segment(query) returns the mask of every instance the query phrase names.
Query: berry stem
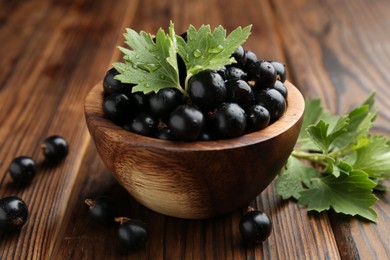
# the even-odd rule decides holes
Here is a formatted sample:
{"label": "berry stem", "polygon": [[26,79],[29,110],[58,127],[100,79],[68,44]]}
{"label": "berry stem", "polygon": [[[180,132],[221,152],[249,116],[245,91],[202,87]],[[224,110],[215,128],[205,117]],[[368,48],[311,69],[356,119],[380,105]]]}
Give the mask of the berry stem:
{"label": "berry stem", "polygon": [[94,200],[90,199],[85,199],[84,203],[85,201],[85,205],[86,203],[90,208],[94,208],[95,206],[95,204]]}
{"label": "berry stem", "polygon": [[115,222],[117,222],[121,224],[126,223],[124,222],[130,221],[130,218],[124,217],[115,217]]}

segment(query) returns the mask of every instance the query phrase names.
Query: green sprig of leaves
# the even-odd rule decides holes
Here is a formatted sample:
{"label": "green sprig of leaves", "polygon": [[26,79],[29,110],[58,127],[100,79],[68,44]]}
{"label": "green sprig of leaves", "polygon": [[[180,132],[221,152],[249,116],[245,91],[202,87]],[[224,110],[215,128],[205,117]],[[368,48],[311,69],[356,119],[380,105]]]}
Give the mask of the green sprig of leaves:
{"label": "green sprig of leaves", "polygon": [[[139,33],[131,29],[126,29],[125,38],[125,43],[131,48],[118,47],[123,54],[123,62],[116,62],[113,65],[119,73],[115,78],[122,82],[136,85],[132,88],[133,92],[140,91],[145,93],[156,92],[163,88],[178,88],[185,96],[189,79],[194,75],[203,70],[210,69],[218,69],[222,66],[234,63],[236,61],[231,56],[234,51],[242,44],[243,44],[250,35],[251,25],[244,28],[239,27],[234,30],[226,37],[226,31],[221,25],[212,31],[209,25],[203,25],[197,30],[194,26],[190,25],[187,31],[187,42],[180,36],[175,34],[174,25],[171,21],[169,28],[169,33],[165,33],[163,29],[159,29],[155,38],[150,34],[143,31]],[[185,87],[180,85],[178,62],[178,54],[184,62],[186,69]]]}
{"label": "green sprig of leaves", "polygon": [[319,99],[307,100],[303,124],[296,146],[285,167],[280,173],[276,182],[277,193],[284,199],[295,198],[300,205],[306,205],[308,210],[320,212],[331,209],[338,213],[355,216],[357,215],[374,222],[377,218],[377,214],[372,207],[378,199],[373,192],[377,190],[385,190],[386,186],[382,185],[383,180],[390,177],[390,141],[384,136],[370,134],[370,130],[374,123],[377,111],[373,109],[374,101],[374,94],[371,94],[361,105],[344,115],[335,116],[324,110]]}

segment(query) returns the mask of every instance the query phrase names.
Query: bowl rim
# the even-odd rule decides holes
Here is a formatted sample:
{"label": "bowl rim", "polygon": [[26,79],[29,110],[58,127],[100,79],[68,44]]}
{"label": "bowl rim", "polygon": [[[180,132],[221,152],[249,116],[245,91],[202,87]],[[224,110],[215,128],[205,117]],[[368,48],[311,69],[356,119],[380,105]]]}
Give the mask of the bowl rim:
{"label": "bowl rim", "polygon": [[[163,140],[151,137],[143,136],[126,130],[105,117],[102,104],[103,102],[103,92],[102,81],[92,87],[86,97],[84,107],[87,124],[90,132],[92,127],[98,128],[103,132],[105,136],[112,135],[114,129],[116,133],[115,136],[121,142],[127,145],[136,146],[151,149],[174,151],[211,151],[238,148],[263,142],[276,137],[282,134],[302,120],[305,108],[305,101],[300,91],[290,82],[286,80],[284,84],[287,88],[288,92],[287,99],[287,108],[284,115],[272,124],[261,130],[249,133],[235,138],[215,140],[186,142]],[[90,134],[94,138],[93,133]]]}

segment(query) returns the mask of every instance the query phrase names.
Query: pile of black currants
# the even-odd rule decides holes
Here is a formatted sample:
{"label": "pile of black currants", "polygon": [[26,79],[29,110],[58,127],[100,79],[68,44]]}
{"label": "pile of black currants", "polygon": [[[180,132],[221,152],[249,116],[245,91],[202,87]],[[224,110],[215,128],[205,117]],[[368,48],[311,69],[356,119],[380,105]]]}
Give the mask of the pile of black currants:
{"label": "pile of black currants", "polygon": [[[166,140],[181,141],[205,141],[232,138],[263,129],[283,116],[287,107],[287,89],[284,83],[286,79],[286,67],[281,62],[258,59],[255,53],[240,46],[232,55],[237,63],[222,67],[218,70],[203,70],[189,79],[185,96],[177,88],[164,88],[155,93],[145,94],[141,92],[132,92],[132,84],[124,84],[113,78],[119,73],[112,67],[104,77],[103,85],[105,97],[103,107],[106,117],[127,130],[142,135]],[[178,55],[178,63],[180,79],[184,82],[186,68]]]}

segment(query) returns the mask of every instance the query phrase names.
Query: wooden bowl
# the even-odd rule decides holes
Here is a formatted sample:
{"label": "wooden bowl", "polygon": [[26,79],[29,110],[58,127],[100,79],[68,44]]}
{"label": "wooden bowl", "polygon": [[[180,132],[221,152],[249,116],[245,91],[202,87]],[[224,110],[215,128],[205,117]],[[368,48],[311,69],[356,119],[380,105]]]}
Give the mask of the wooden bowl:
{"label": "wooden bowl", "polygon": [[228,140],[189,142],[190,143],[168,141],[151,138],[128,132],[105,118],[102,107],[103,99],[102,83],[96,84],[87,96],[85,106],[85,112],[88,128],[100,156],[107,167],[118,181],[138,202],[155,211],[170,216],[193,219],[202,219],[226,214],[245,206],[266,188],[285,164],[297,140],[303,118],[304,106],[304,99],[296,87],[286,81],[285,84],[288,89],[288,107],[284,116],[274,123],[263,130]]}

